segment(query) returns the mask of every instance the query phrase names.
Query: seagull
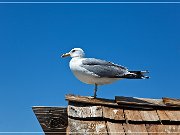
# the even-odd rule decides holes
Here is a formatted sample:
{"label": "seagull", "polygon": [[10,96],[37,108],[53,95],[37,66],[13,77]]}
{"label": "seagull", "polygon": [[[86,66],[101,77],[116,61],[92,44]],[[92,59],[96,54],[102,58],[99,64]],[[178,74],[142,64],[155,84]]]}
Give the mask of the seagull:
{"label": "seagull", "polygon": [[143,75],[146,73],[148,73],[148,71],[128,71],[128,69],[126,67],[119,65],[113,63],[108,61],[92,58],[85,58],[85,54],[83,50],[80,48],[75,48],[70,51],[71,52],[66,53],[61,56],[63,58],[68,56],[72,57],[72,58],[69,63],[69,66],[71,70],[77,79],[84,83],[89,84],[95,85],[94,92],[94,98],[96,98],[97,94],[97,88],[99,85],[110,84],[118,80],[125,79],[147,79],[150,77]]}

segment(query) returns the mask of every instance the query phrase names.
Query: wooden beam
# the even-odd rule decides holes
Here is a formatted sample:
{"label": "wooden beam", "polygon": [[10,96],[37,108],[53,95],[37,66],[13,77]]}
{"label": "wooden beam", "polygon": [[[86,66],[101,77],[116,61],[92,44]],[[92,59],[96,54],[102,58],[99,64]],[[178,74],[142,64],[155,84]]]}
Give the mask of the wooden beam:
{"label": "wooden beam", "polygon": [[128,105],[141,106],[165,106],[165,105],[162,101],[161,99],[154,99],[142,98],[128,97],[119,96],[115,96],[115,100],[119,105],[122,104]]}
{"label": "wooden beam", "polygon": [[66,100],[68,100],[70,102],[74,102],[84,104],[82,103],[86,104],[97,105],[112,106],[118,106],[118,104],[114,102],[116,101],[114,100],[99,98],[97,98],[84,96],[80,96],[70,95],[66,95]]}

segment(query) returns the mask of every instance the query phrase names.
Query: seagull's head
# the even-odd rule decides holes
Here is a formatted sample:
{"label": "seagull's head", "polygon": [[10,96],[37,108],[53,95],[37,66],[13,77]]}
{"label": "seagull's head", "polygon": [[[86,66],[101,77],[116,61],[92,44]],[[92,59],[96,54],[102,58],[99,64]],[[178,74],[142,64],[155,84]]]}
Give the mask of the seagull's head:
{"label": "seagull's head", "polygon": [[85,55],[84,51],[80,48],[75,48],[73,49],[68,53],[63,54],[61,57],[63,58],[69,56],[73,57],[71,58],[78,57],[83,58]]}

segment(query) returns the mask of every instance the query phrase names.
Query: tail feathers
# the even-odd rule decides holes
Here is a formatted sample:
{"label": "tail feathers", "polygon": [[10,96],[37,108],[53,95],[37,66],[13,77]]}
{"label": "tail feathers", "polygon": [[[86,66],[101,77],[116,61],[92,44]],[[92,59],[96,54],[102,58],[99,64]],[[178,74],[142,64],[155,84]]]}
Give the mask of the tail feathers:
{"label": "tail feathers", "polygon": [[128,71],[131,72],[125,75],[124,74],[124,78],[131,79],[147,79],[151,77],[143,75],[150,72],[146,71]]}

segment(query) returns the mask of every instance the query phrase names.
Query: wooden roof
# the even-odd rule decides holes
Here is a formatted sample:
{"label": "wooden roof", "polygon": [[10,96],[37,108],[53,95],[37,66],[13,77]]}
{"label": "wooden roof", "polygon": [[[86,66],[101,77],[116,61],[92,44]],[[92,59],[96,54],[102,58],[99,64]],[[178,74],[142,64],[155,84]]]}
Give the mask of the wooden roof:
{"label": "wooden roof", "polygon": [[47,134],[59,133],[64,134],[99,134],[99,133],[106,134],[120,134],[124,135],[133,134],[154,134],[162,133],[169,134],[180,134],[180,99],[174,99],[168,98],[156,99],[140,98],[128,97],[116,96],[114,100],[98,98],[80,96],[70,95],[66,95],[66,100],[68,101],[68,105],[67,109],[60,107],[33,107],[33,110],[37,117],[46,135]]}
{"label": "wooden roof", "polygon": [[117,134],[133,134],[131,133],[145,134],[164,133],[173,133],[180,134],[180,100],[167,98],[159,99],[136,98],[130,97],[125,97],[115,96],[115,100],[101,99],[95,99],[91,97],[84,97],[71,95],[67,95],[65,99],[69,101],[68,110],[68,117],[69,129],[68,127],[70,133],[79,132],[83,133],[84,132],[94,133]]}

